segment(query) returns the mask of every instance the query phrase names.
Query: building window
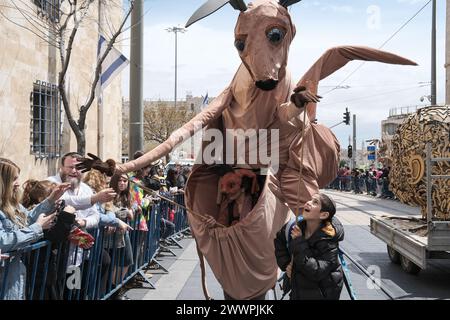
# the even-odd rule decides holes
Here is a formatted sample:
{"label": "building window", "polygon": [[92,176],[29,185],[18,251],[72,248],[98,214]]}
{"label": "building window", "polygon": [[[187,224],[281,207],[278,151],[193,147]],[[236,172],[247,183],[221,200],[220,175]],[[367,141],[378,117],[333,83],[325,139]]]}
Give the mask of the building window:
{"label": "building window", "polygon": [[384,125],[384,130],[383,130],[385,134],[390,135],[395,135],[396,131],[398,127],[398,124],[390,123]]}
{"label": "building window", "polygon": [[31,95],[31,153],[40,158],[54,158],[60,156],[61,142],[61,106],[58,87],[55,85],[39,81],[36,81],[33,85],[33,91]]}
{"label": "building window", "polygon": [[54,22],[59,22],[60,16],[60,10],[61,0],[33,0],[34,4],[38,7],[38,13]]}

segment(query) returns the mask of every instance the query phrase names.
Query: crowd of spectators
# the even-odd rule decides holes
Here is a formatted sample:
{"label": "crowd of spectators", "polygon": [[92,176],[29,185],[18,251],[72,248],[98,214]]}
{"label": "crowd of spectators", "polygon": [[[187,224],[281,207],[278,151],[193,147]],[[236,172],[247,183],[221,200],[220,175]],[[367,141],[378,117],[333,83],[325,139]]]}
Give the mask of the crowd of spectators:
{"label": "crowd of spectators", "polygon": [[[100,256],[100,292],[104,294],[108,280],[114,286],[122,281],[132,265],[142,263],[144,252],[144,239],[147,232],[150,210],[146,210],[149,206],[160,201],[158,195],[170,196],[183,192],[191,168],[178,166],[170,170],[165,178],[162,165],[154,164],[129,174],[115,175],[110,179],[104,174],[96,170],[83,174],[76,167],[80,155],[75,152],[69,152],[61,158],[58,173],[43,180],[28,179],[21,185],[19,181],[20,169],[13,161],[0,157],[0,290],[4,290],[3,299],[23,300],[26,296],[27,280],[30,268],[20,254],[11,259],[7,253],[14,252],[42,240],[51,240],[50,261],[46,267],[46,280],[39,279],[39,271],[33,285],[37,286],[43,284],[45,288],[44,298],[58,300],[67,299],[70,293],[65,282],[66,272],[72,267],[78,267],[82,270],[81,291],[86,290],[89,279],[88,266],[92,262],[86,250],[93,246],[95,237],[101,229],[103,236]],[[170,207],[163,213],[160,223],[160,231],[162,244],[175,232],[174,209]],[[137,252],[133,253],[130,238],[131,230],[137,238]],[[124,300],[128,299],[123,289],[118,291],[110,298]],[[118,256],[122,263],[120,268],[111,262],[113,256]],[[38,263],[38,271],[44,269],[42,254]],[[137,152],[133,158],[141,156],[143,152]],[[9,262],[6,270],[4,261]],[[131,284],[138,282],[134,278]]]}
{"label": "crowd of spectators", "polygon": [[371,196],[388,199],[395,199],[395,196],[390,189],[390,176],[389,178],[390,167],[384,166],[380,169],[373,167],[367,170],[354,168],[352,171],[348,166],[339,168],[337,177],[328,187],[328,188],[341,191],[352,192],[356,194],[361,194],[365,193]]}

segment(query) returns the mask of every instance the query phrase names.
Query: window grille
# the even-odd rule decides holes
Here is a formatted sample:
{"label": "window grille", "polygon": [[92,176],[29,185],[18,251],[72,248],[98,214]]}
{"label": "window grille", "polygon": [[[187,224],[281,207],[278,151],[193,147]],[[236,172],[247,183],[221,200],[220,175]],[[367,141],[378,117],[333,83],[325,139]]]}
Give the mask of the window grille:
{"label": "window grille", "polygon": [[60,156],[61,144],[61,102],[57,85],[47,83],[40,81],[36,81],[33,85],[33,91],[31,95],[31,153],[35,155],[38,158],[54,158]]}
{"label": "window grille", "polygon": [[38,14],[39,14],[51,20],[51,21],[56,23],[59,22],[60,16],[60,12],[61,0],[33,0],[34,4],[38,7]]}

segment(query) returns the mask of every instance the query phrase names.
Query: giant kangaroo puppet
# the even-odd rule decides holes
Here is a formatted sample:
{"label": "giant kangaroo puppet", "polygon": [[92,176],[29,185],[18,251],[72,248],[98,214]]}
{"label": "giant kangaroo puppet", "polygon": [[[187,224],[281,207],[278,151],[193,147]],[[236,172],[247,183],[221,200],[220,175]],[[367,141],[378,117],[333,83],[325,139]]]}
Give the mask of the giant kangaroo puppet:
{"label": "giant kangaroo puppet", "polygon": [[[225,129],[257,129],[268,129],[269,133],[278,130],[278,170],[267,170],[267,176],[260,175],[260,170],[271,166],[257,161],[246,166],[257,174],[260,192],[250,211],[237,223],[225,227],[217,221],[221,212],[217,196],[222,194],[217,166],[203,163],[194,166],[185,190],[185,200],[190,226],[198,247],[200,257],[204,256],[225,292],[231,297],[237,299],[254,299],[262,296],[276,284],[277,270],[273,242],[275,235],[294,212],[298,212],[311,197],[337,176],[340,146],[333,133],[325,126],[315,123],[316,104],[321,99],[317,94],[319,82],[353,60],[377,61],[390,64],[417,65],[413,62],[393,54],[366,47],[346,46],[329,49],[306,73],[297,84],[293,83],[286,66],[289,48],[296,32],[287,8],[300,0],[256,0],[247,6],[243,0],[210,0],[197,10],[188,22],[188,26],[214,12],[228,3],[240,12],[235,29],[235,45],[242,62],[229,86],[202,111],[181,128],[175,131],[169,139],[141,157],[124,164],[116,164],[111,160],[104,162],[94,156],[94,159],[84,158],[78,167],[84,170],[95,168],[111,173],[121,173],[133,171],[148,165],[172,151],[176,146],[202,128],[219,129],[225,134]],[[237,154],[226,160],[236,171]],[[221,159],[227,159],[225,147]],[[259,134],[261,140],[271,140]],[[250,149],[245,148],[246,160]],[[209,146],[204,142],[203,151]],[[244,176],[250,176],[247,170]]]}

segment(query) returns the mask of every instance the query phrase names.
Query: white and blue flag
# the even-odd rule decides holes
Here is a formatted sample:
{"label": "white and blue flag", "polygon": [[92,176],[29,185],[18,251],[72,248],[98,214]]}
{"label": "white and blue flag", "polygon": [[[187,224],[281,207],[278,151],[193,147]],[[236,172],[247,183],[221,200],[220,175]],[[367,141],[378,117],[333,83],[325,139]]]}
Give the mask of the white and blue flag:
{"label": "white and blue flag", "polygon": [[202,105],[204,105],[208,104],[208,94],[207,92],[203,100]]}
{"label": "white and blue flag", "polygon": [[209,103],[208,98],[208,94],[207,92],[202,102],[202,104],[201,109],[203,110],[208,104]]}
{"label": "white and blue flag", "polygon": [[[122,70],[129,64],[129,60],[119,51],[113,47],[112,48],[106,57],[101,66],[101,71],[99,81],[97,87],[97,93],[99,96],[102,92]],[[100,59],[104,54],[106,50],[108,45],[108,41],[101,35],[100,36],[98,44],[97,58]]]}

